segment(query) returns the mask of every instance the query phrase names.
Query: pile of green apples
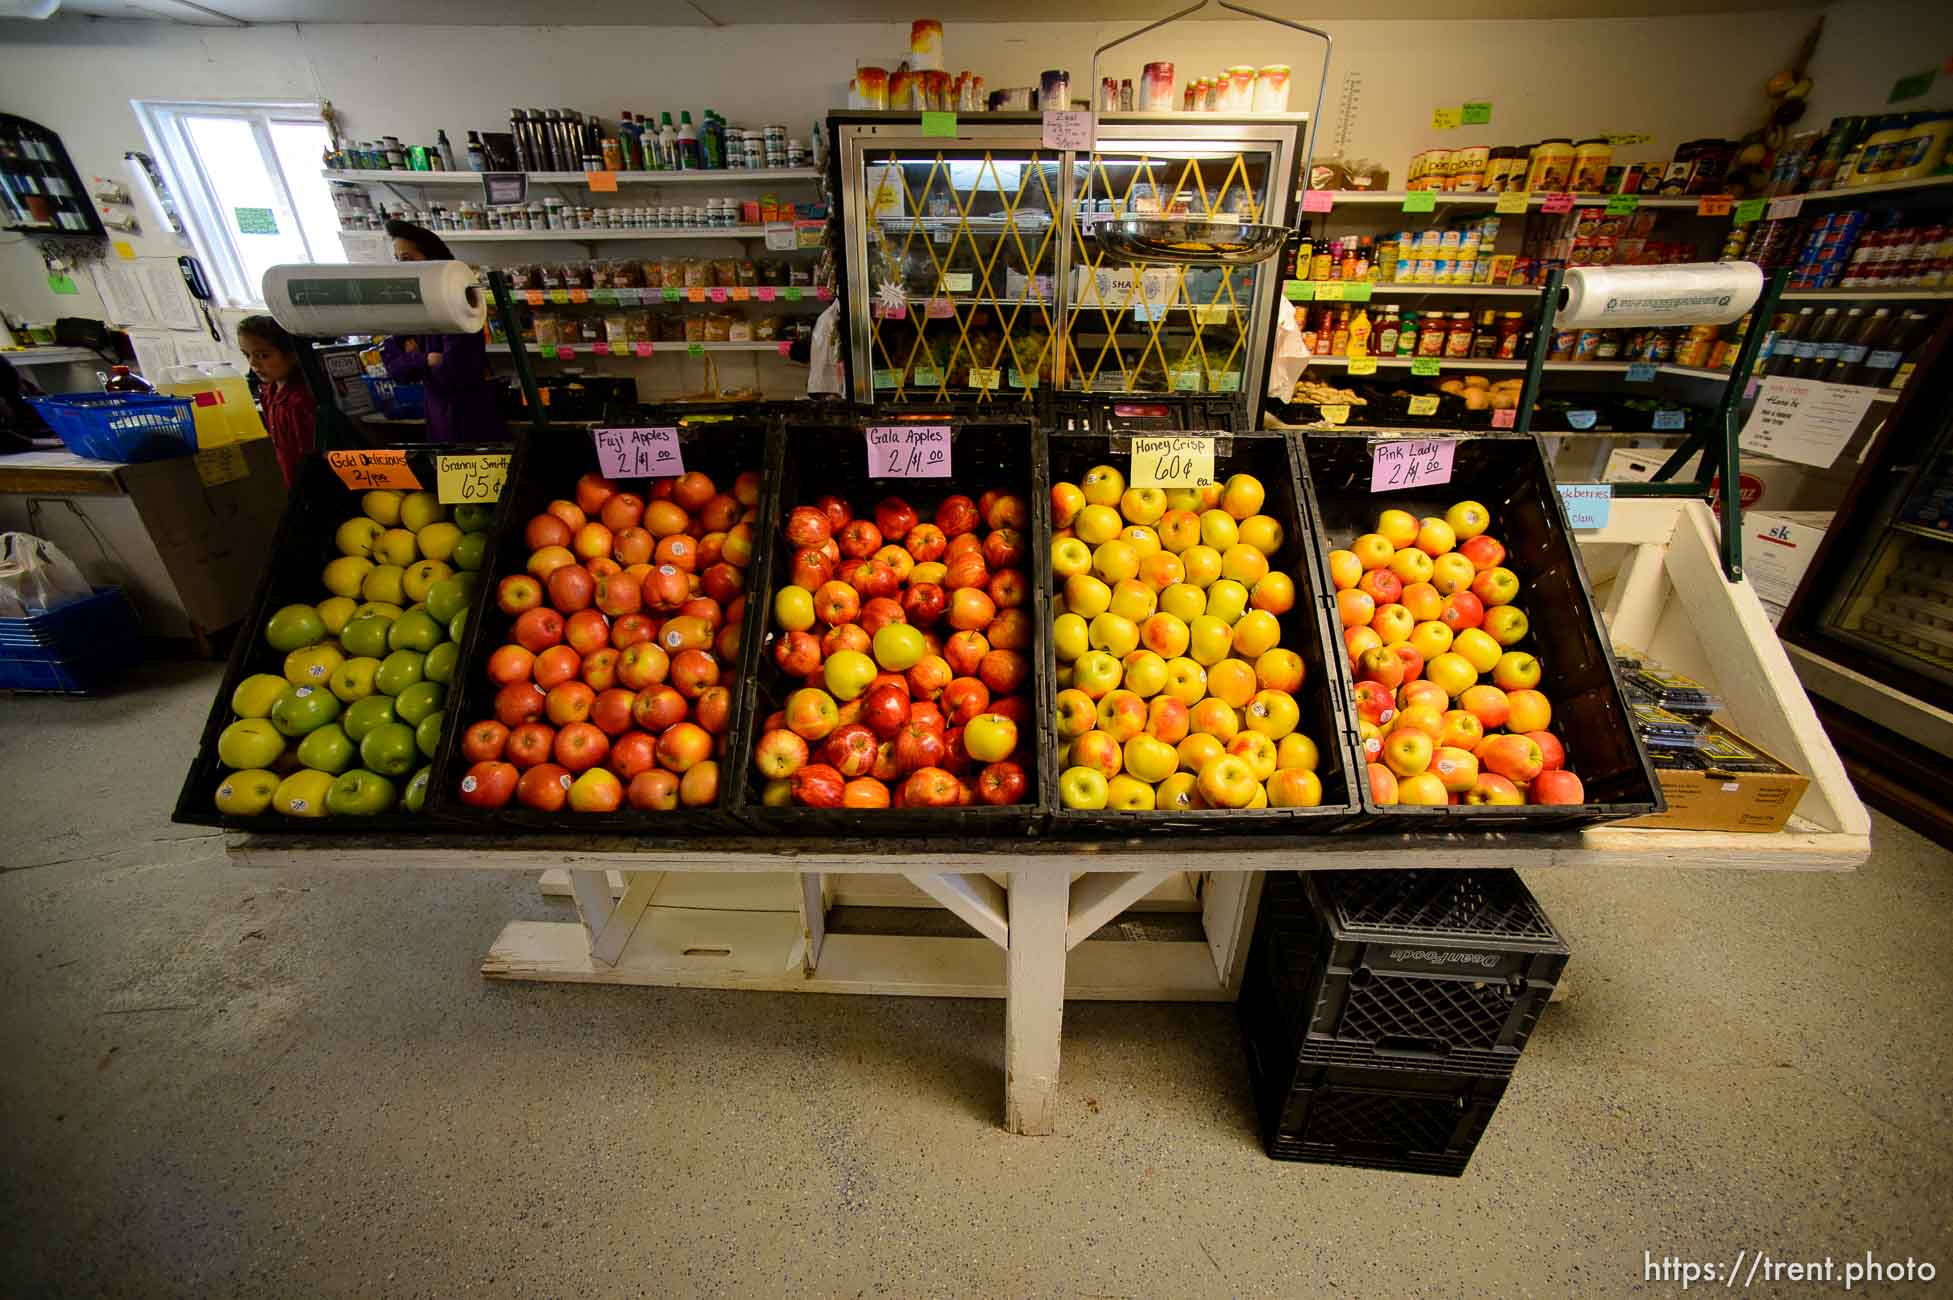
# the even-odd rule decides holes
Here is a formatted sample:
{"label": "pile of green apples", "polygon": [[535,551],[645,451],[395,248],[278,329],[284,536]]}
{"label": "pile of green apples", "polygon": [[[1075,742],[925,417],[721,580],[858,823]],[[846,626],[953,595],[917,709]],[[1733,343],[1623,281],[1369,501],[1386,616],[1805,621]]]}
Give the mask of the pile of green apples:
{"label": "pile of green apples", "polygon": [[216,808],[229,815],[256,816],[272,810],[293,818],[356,817],[422,809],[442,729],[447,690],[456,675],[466,612],[485,559],[493,506],[442,506],[434,493],[376,490],[363,493],[360,513],[338,525],[333,540],[339,555],[325,565],[321,577],[326,594],[317,604],[289,604],[275,611],[261,632],[266,646],[284,656],[279,673],[252,673],[237,686],[229,702],[236,717],[220,734],[217,755],[227,770],[215,793]]}

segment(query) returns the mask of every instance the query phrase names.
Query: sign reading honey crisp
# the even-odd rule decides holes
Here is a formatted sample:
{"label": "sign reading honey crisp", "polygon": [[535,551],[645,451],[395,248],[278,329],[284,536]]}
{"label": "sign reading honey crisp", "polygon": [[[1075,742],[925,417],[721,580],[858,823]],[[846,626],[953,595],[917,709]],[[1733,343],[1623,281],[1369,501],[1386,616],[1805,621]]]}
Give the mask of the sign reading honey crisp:
{"label": "sign reading honey crisp", "polygon": [[1131,487],[1168,489],[1203,487],[1214,485],[1214,441],[1212,437],[1199,435],[1133,436],[1129,479]]}

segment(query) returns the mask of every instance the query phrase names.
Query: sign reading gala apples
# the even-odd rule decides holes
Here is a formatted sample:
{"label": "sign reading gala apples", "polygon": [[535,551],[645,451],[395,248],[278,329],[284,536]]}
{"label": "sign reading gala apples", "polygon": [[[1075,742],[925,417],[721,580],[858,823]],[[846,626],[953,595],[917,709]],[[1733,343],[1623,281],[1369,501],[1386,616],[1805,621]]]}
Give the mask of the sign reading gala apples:
{"label": "sign reading gala apples", "polygon": [[1214,482],[1214,441],[1212,437],[1196,435],[1133,437],[1129,480],[1131,487],[1171,489],[1213,486]]}
{"label": "sign reading gala apples", "polygon": [[870,477],[925,478],[942,478],[951,476],[951,431],[948,425],[869,426],[865,432],[868,470]]}
{"label": "sign reading gala apples", "polygon": [[1371,493],[1446,483],[1451,479],[1456,448],[1456,443],[1445,439],[1399,439],[1373,443]]}
{"label": "sign reading gala apples", "polygon": [[610,478],[676,477],[685,473],[677,427],[644,427],[640,428],[592,428],[592,434],[601,473]]}

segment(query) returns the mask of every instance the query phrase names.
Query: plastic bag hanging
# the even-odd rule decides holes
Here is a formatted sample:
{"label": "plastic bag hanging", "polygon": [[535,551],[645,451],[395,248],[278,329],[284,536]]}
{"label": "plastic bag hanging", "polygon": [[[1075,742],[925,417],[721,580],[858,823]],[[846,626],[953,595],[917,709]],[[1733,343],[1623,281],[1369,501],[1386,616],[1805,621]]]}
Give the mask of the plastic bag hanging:
{"label": "plastic bag hanging", "polygon": [[0,617],[22,617],[42,613],[93,595],[93,589],[70,558],[55,544],[25,532],[0,533]]}

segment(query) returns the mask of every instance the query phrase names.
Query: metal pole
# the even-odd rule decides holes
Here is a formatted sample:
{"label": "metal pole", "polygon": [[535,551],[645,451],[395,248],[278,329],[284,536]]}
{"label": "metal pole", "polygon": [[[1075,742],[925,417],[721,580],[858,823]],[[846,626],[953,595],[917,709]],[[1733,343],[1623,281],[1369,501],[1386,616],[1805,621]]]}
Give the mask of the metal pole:
{"label": "metal pole", "polygon": [[1563,270],[1555,267],[1550,273],[1541,294],[1539,311],[1514,425],[1515,432],[1530,434],[1533,409],[1543,378],[1543,366],[1549,351],[1558,302],[1562,290]]}
{"label": "metal pole", "polygon": [[499,270],[490,270],[488,279],[519,382],[531,414],[532,429],[540,434],[548,429],[547,412],[541,400],[525,345],[516,321],[506,279]]}

